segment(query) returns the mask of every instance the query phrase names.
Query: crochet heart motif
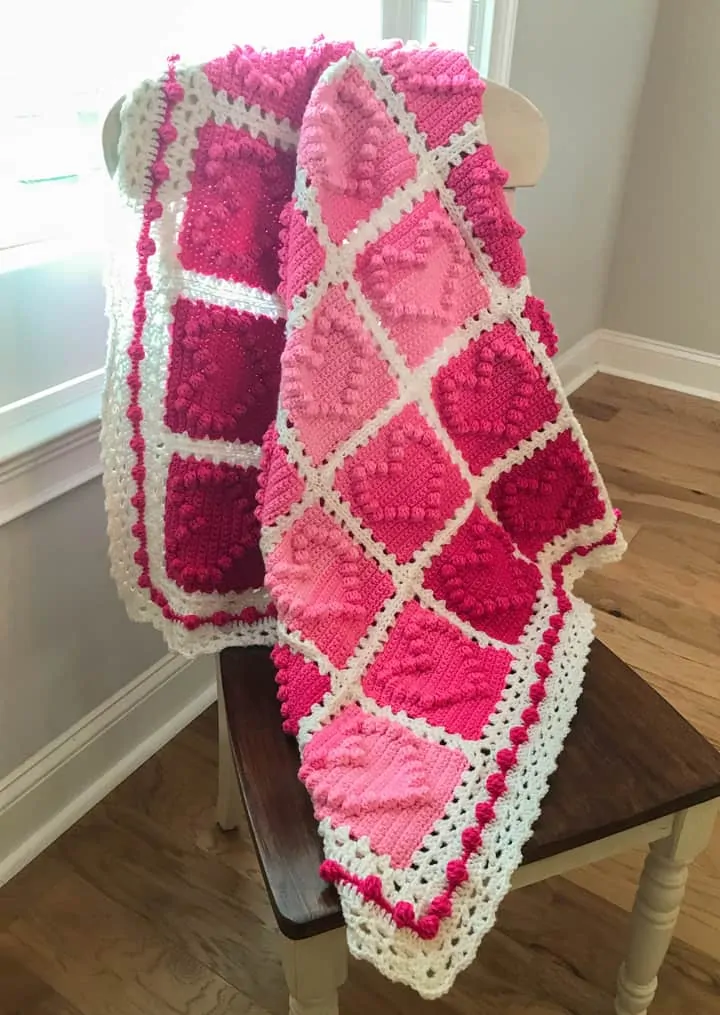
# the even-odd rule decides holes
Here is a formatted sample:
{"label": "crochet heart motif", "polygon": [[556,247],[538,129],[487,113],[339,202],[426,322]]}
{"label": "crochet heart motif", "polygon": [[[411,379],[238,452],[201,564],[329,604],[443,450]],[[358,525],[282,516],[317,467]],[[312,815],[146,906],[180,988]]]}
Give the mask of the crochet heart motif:
{"label": "crochet heart motif", "polygon": [[440,417],[462,452],[473,472],[479,474],[483,468],[533,432],[557,417],[559,406],[544,377],[511,323],[503,323],[482,334],[461,353],[438,372],[433,384],[433,395]]}
{"label": "crochet heart motif", "polygon": [[378,609],[394,589],[392,581],[318,505],[309,509],[285,534],[283,538],[267,559],[267,583],[272,589],[279,616],[286,624],[314,641],[336,666],[343,666]]}
{"label": "crochet heart motif", "polygon": [[426,570],[424,584],[458,616],[480,630],[502,642],[514,644],[519,641],[532,612],[541,583],[540,573],[534,565],[513,556],[511,543],[506,533],[475,508],[469,518]]}
{"label": "crochet heart motif", "polygon": [[565,431],[531,457],[500,476],[490,489],[489,497],[501,523],[526,555],[534,556],[552,539],[585,524],[589,524],[603,517],[605,509],[584,456],[569,431]]}
{"label": "crochet heart motif", "polygon": [[389,373],[387,365],[379,356],[373,340],[364,327],[340,286],[332,286],[309,323],[290,337],[282,357],[282,398],[313,462],[317,464],[342,440],[397,393],[397,386]]}
{"label": "crochet heart motif", "polygon": [[381,203],[382,199],[408,180],[415,172],[416,161],[406,141],[371,88],[355,70],[350,70],[339,80],[320,88],[308,106],[298,153],[299,163],[307,169],[310,183],[317,188],[319,204],[333,242],[340,242],[349,230]]}
{"label": "crochet heart motif", "polygon": [[434,193],[430,193],[402,217],[399,222],[372,244],[357,258],[355,274],[374,310],[411,367],[418,366],[453,330],[489,305],[489,291],[475,268],[461,236]]}

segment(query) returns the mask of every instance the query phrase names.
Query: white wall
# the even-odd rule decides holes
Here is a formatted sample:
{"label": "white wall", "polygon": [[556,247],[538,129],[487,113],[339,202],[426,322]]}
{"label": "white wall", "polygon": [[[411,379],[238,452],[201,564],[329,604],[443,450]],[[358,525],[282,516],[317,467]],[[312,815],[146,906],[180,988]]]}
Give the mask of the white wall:
{"label": "white wall", "polygon": [[129,622],[109,575],[103,494],[100,480],[95,480],[0,528],[0,779],[166,654],[164,643],[152,627]]}
{"label": "white wall", "polygon": [[[516,214],[528,231],[524,241],[533,291],[547,302],[564,349],[601,325],[605,289],[636,112],[647,63],[656,9],[656,0],[520,0],[510,85],[527,95],[547,117],[550,134],[550,162],[538,187],[518,194]],[[720,15],[720,4],[709,3]]]}
{"label": "white wall", "polygon": [[718,165],[720,161],[720,136],[717,107],[720,94],[720,3],[715,0],[661,0],[654,43],[637,123],[604,314],[604,324],[613,329],[720,354],[720,207],[718,203]]}

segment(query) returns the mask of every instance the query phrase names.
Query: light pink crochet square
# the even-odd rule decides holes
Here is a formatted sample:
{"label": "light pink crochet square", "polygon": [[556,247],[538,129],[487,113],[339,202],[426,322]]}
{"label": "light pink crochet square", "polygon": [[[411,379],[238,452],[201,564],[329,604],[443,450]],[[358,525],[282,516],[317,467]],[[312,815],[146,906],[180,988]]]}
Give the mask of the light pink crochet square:
{"label": "light pink crochet square", "polygon": [[354,839],[367,836],[375,854],[387,854],[395,868],[407,867],[433,825],[442,817],[468,763],[460,751],[418,737],[409,730],[386,719],[369,716],[357,705],[350,705],[315,734],[304,750],[300,776],[310,791],[317,820],[329,819],[333,827],[347,826]]}
{"label": "light pink crochet square", "polygon": [[402,217],[399,222],[368,247],[357,259],[355,273],[369,302],[410,366],[419,366],[457,327],[489,305],[489,293],[476,269],[460,234],[449,218],[435,194],[431,193]]}
{"label": "light pink crochet square", "polygon": [[277,694],[283,719],[283,731],[297,735],[299,728],[299,721],[308,715],[315,704],[319,703],[331,688],[331,682],[329,676],[322,674],[315,663],[311,662],[284,645],[276,645],[272,652],[272,659],[276,668]]}
{"label": "light pink crochet square", "polygon": [[282,359],[282,400],[307,452],[315,465],[397,394],[397,386],[378,350],[341,286],[331,286],[307,324],[290,335]]}
{"label": "light pink crochet square", "polygon": [[384,199],[415,175],[417,158],[410,152],[406,139],[364,78],[353,67],[342,76],[316,88],[306,110],[298,150],[298,164],[307,170],[309,183],[316,188],[322,217],[332,240],[337,244],[362,220],[381,204]]}
{"label": "light pink crochet square", "polygon": [[414,115],[416,129],[426,135],[428,149],[447,144],[453,134],[462,132],[466,124],[475,122],[481,113],[484,84],[470,65],[466,56],[457,52],[439,49],[429,49],[423,52],[401,48],[389,50],[383,59],[383,69],[394,77],[396,90],[402,93],[406,108]]}
{"label": "light pink crochet square", "polygon": [[262,137],[253,137],[250,133],[227,124],[220,126],[211,121],[199,129],[194,169],[179,241],[178,259],[184,268],[244,283],[273,293],[279,284],[278,251],[279,217],[292,192],[295,174],[294,154],[273,146]]}
{"label": "light pink crochet square", "polygon": [[513,644],[519,642],[532,613],[541,585],[540,572],[536,566],[513,556],[513,544],[505,531],[475,508],[468,519],[432,561],[424,574],[424,585],[456,615],[477,629],[504,643]]}
{"label": "light pink crochet square", "polygon": [[411,717],[422,717],[432,724],[470,740],[479,739],[503,692],[513,657],[506,651],[477,645],[445,619],[411,601],[405,607],[391,630],[387,643],[363,678],[363,689],[381,705],[405,712]]}
{"label": "light pink crochet square", "polygon": [[290,628],[313,640],[337,667],[344,666],[383,603],[394,591],[393,583],[336,522],[318,505],[309,509],[288,530],[267,561],[267,583],[281,619]]}
{"label": "light pink crochet square", "polygon": [[165,423],[174,432],[186,432],[190,437],[259,443],[266,429],[276,414],[280,372],[279,361],[284,342],[284,321],[279,321],[179,297],[173,307],[172,337],[167,386]]}
{"label": "light pink crochet square", "polygon": [[603,518],[605,508],[586,458],[570,432],[566,430],[529,458],[502,474],[490,488],[489,497],[501,523],[525,555],[533,557],[548,543],[556,537]]}
{"label": "light pink crochet square", "polygon": [[442,422],[464,457],[473,473],[477,474],[545,424],[556,419],[560,407],[544,375],[535,362],[512,324],[507,321],[479,335],[468,347],[439,370],[433,381],[433,398]]}
{"label": "light pink crochet square", "polygon": [[335,485],[355,514],[371,529],[373,536],[403,563],[409,561],[417,550],[424,545],[470,495],[469,486],[415,405],[409,405],[346,461],[336,477]]}
{"label": "light pink crochet square", "polygon": [[186,458],[174,453],[169,466],[165,507],[165,555],[167,575],[187,592],[197,591],[227,593],[262,587],[264,579],[263,563],[258,543],[260,526],[254,514],[257,485],[257,469],[232,466],[225,463],[217,464],[191,456]]}

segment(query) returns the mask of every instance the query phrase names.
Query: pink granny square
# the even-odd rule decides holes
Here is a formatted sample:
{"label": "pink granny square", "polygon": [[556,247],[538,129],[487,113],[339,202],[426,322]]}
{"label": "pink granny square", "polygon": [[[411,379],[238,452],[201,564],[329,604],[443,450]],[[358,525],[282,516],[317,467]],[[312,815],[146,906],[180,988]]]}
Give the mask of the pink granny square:
{"label": "pink granny square", "polygon": [[479,739],[504,690],[506,680],[513,658],[509,652],[477,645],[452,624],[411,600],[399,616],[383,650],[372,664],[363,680],[363,689],[380,704],[415,717],[423,717],[429,722],[471,740]]}
{"label": "pink granny square", "polygon": [[559,409],[555,396],[512,323],[506,322],[480,334],[468,347],[439,370],[433,381],[433,397],[441,419],[474,474],[480,474],[484,468],[547,423],[556,420]]}
{"label": "pink granny square", "polygon": [[315,704],[319,703],[331,688],[331,682],[329,676],[322,674],[315,663],[311,662],[284,645],[276,645],[272,652],[272,660],[277,669],[276,676],[278,687],[277,696],[281,704],[281,713],[283,717],[283,730],[288,733],[297,735],[299,728],[299,721],[308,715]]}
{"label": "pink granny square", "polygon": [[475,122],[481,113],[484,84],[469,64],[467,57],[457,52],[440,49],[428,49],[422,55],[422,68],[418,51],[398,48],[389,51],[383,58],[383,69],[394,77],[396,90],[402,93],[406,108],[414,115],[416,129],[426,135],[428,148],[434,148],[448,143],[453,134],[462,132],[466,124]]}
{"label": "pink granny square", "polygon": [[347,826],[355,839],[367,835],[374,853],[388,855],[395,867],[407,867],[433,825],[441,818],[467,766],[467,760],[460,751],[420,738],[407,729],[388,720],[367,715],[358,705],[350,705],[315,734],[304,750],[300,775],[311,795],[317,820],[328,818],[334,827]]}
{"label": "pink granny square", "polygon": [[270,555],[267,564],[267,581],[281,620],[315,643],[337,667],[343,667],[384,602],[394,590],[393,583],[336,522],[319,506],[314,506],[293,524]]}
{"label": "pink granny square", "polygon": [[513,544],[505,531],[475,508],[468,519],[426,569],[423,584],[458,617],[503,643],[513,644],[519,641],[530,618],[541,586],[540,572],[536,566],[513,555]]}
{"label": "pink granny square", "polygon": [[447,179],[447,186],[453,191],[457,203],[463,210],[476,235],[481,241],[493,269],[505,286],[515,287],[526,273],[526,263],[520,240],[526,230],[515,221],[509,209],[503,188],[509,175],[496,164],[490,145],[484,145],[464,157],[461,162],[450,170]]}
{"label": "pink granny square", "polygon": [[605,510],[587,460],[570,431],[566,430],[529,458],[502,474],[490,489],[489,497],[501,523],[525,555],[533,558],[548,543],[556,537],[603,518]]}
{"label": "pink granny square", "polygon": [[280,212],[291,194],[294,183],[294,154],[272,146],[264,139],[227,124],[221,126],[209,121],[198,130],[199,145],[196,151],[196,162],[179,241],[178,257],[184,268],[244,283],[271,292],[276,291],[279,281],[277,250]]}
{"label": "pink granny square", "polygon": [[489,294],[458,231],[441,205],[435,193],[430,193],[402,217],[399,222],[366,249],[357,259],[355,274],[374,310],[410,366],[418,366],[459,326],[489,305]]}
{"label": "pink granny square", "polygon": [[282,400],[309,456],[317,466],[332,450],[397,394],[397,385],[380,356],[374,342],[341,286],[331,286],[306,325],[290,334],[282,359]]}
{"label": "pink granny square", "polygon": [[227,593],[262,587],[264,578],[263,563],[258,544],[259,526],[254,514],[257,485],[257,469],[218,464],[191,456],[186,458],[174,453],[169,466],[165,510],[165,562],[168,576],[187,592],[214,592]]}
{"label": "pink granny square", "polygon": [[406,563],[442,526],[470,495],[469,487],[436,436],[423,418],[415,405],[409,405],[381,429],[378,434],[346,461],[336,477],[335,485],[354,512],[371,530],[374,536],[402,563]]}
{"label": "pink granny square", "polygon": [[167,387],[165,423],[174,432],[187,432],[191,437],[260,443],[267,427],[276,414],[279,382],[279,362],[284,340],[284,322],[179,297],[173,307],[172,339]]}
{"label": "pink granny square", "polygon": [[303,295],[309,283],[317,280],[325,264],[325,252],[318,239],[314,228],[307,222],[306,218],[293,201],[284,208],[281,215],[279,262],[281,281],[279,292],[288,307],[291,307],[294,298]]}
{"label": "pink granny square", "polygon": [[302,497],[305,488],[305,484],[296,467],[288,458],[287,451],[279,442],[276,424],[272,423],[268,428],[263,439],[257,497],[257,514],[263,526],[271,526],[283,515]]}
{"label": "pink granny square", "polygon": [[415,175],[417,158],[410,152],[406,139],[370,86],[356,69],[352,68],[339,78],[315,89],[306,111],[298,151],[298,163],[307,170],[310,184],[316,188],[322,216],[332,240],[338,244],[361,220],[367,219],[371,212],[389,195]]}

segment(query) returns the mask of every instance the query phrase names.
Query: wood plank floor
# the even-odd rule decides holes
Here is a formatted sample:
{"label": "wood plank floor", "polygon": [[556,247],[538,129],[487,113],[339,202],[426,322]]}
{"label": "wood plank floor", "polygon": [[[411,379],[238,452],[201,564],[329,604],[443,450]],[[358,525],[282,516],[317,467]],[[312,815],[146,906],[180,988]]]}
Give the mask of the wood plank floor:
{"label": "wood plank floor", "polygon": [[[274,948],[276,934],[246,828],[225,836],[215,827],[213,811],[216,771],[215,712],[203,715],[0,892],[0,1015],[279,1015],[286,1010],[285,990]],[[595,377],[573,399],[617,506],[623,510],[630,548],[624,561],[582,581],[582,592],[597,607],[599,635],[720,747],[720,405],[612,378]],[[441,1015],[611,1015],[612,985],[625,943],[627,916],[641,857],[632,854],[514,893],[505,901],[497,927],[484,942],[477,962],[433,1010]],[[709,850],[693,871],[679,933],[666,962],[652,1015],[720,1015],[720,827]],[[346,1015],[413,1013],[426,1007],[409,991],[386,982],[366,964],[354,963],[341,1000]]]}

